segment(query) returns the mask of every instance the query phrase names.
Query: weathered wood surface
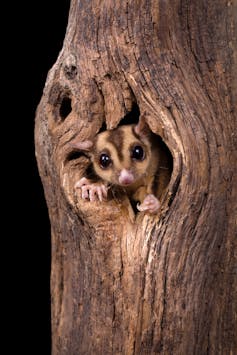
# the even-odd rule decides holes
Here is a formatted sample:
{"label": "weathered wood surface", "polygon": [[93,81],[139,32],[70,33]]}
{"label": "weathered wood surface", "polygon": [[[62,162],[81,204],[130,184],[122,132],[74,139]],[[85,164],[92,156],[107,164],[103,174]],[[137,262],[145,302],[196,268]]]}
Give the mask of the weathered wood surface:
{"label": "weathered wood surface", "polygon": [[[237,301],[236,210],[237,192],[236,135],[236,98],[237,94],[236,73],[236,2],[216,0],[172,1],[151,0],[127,1],[98,0],[80,1],[72,0],[68,26],[63,47],[55,64],[49,73],[42,98],[37,111],[35,133],[36,153],[49,211],[52,229],[52,270],[51,274],[53,354],[198,354],[237,354]],[[161,136],[172,153],[174,166],[168,192],[164,200],[161,214],[155,217],[139,214],[133,222],[127,204],[112,200],[102,203],[84,203],[75,192],[73,185],[82,175],[88,160],[73,153],[69,143],[78,135],[82,140],[94,137],[105,120],[109,129],[115,127],[124,115],[131,111],[134,104],[139,106],[140,118],[146,120],[153,132]]]}

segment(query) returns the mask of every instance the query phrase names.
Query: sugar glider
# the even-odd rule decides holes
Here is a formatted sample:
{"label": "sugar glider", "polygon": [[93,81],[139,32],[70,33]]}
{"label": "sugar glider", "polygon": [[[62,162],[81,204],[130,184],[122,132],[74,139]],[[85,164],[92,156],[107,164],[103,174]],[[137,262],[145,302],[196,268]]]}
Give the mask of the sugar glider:
{"label": "sugar glider", "polygon": [[74,148],[81,150],[87,153],[91,160],[93,170],[97,178],[96,182],[85,176],[75,183],[75,189],[81,189],[81,198],[87,200],[92,201],[102,201],[107,199],[109,189],[118,188],[126,193],[132,203],[137,203],[137,209],[151,214],[155,213],[159,210],[160,206],[159,196],[167,183],[169,172],[166,166],[161,167],[162,157],[163,153],[159,141],[156,140],[158,137],[151,133],[148,128],[142,128],[138,125],[133,124],[119,126],[115,129],[102,132],[96,135],[93,142],[89,141],[79,142],[76,139],[73,143]]}

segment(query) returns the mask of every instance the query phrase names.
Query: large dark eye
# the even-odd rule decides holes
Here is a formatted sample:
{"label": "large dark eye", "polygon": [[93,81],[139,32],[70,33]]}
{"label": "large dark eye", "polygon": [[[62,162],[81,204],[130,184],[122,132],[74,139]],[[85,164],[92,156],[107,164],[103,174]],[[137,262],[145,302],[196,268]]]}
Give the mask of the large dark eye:
{"label": "large dark eye", "polygon": [[105,169],[109,167],[111,165],[112,161],[110,157],[105,153],[102,153],[100,156],[99,163],[100,161],[100,166]]}
{"label": "large dark eye", "polygon": [[145,153],[142,147],[138,145],[136,146],[132,149],[131,158],[135,160],[142,161],[144,159],[145,155]]}

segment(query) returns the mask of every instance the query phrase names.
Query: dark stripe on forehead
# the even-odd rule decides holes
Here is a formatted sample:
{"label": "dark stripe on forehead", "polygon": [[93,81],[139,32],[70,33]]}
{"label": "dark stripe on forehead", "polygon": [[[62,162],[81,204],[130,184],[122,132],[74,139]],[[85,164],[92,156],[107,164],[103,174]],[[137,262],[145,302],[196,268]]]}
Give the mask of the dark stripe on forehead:
{"label": "dark stripe on forehead", "polygon": [[122,162],[123,158],[123,154],[122,154],[124,143],[124,133],[121,129],[117,128],[119,129],[112,130],[108,132],[109,134],[107,138],[107,141],[114,146],[117,152],[118,156],[118,157]]}

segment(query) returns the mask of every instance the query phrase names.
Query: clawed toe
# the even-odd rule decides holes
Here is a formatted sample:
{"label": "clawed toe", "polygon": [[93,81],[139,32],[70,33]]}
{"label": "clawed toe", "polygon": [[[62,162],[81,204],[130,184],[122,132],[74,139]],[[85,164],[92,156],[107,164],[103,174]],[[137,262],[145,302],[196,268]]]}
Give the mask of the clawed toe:
{"label": "clawed toe", "polygon": [[151,195],[147,195],[142,203],[143,204],[137,204],[137,209],[140,211],[144,211],[152,214],[157,212],[159,210],[160,206],[160,202],[154,195],[150,194]]}
{"label": "clawed toe", "polygon": [[107,199],[107,187],[103,184],[89,182],[91,181],[84,177],[77,181],[74,186],[76,190],[77,189],[80,188],[81,190],[81,198],[85,200],[88,200],[92,202],[97,201],[102,201],[105,199]]}

